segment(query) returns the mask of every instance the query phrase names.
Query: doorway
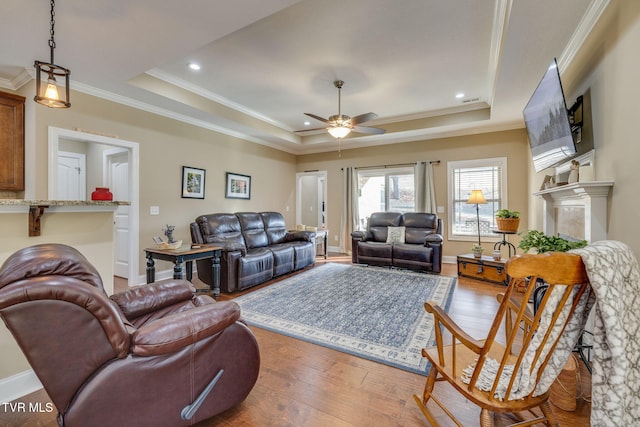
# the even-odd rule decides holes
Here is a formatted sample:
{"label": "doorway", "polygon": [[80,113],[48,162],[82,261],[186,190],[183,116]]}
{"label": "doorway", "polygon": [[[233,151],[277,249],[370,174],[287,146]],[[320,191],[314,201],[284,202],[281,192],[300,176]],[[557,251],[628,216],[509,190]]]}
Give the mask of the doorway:
{"label": "doorway", "polygon": [[90,190],[96,187],[108,187],[114,192],[114,200],[127,201],[131,204],[121,211],[119,207],[114,216],[114,246],[117,256],[114,256],[114,274],[126,278],[130,287],[137,284],[139,260],[137,255],[139,251],[139,147],[138,143],[105,136],[53,127],[49,127],[48,138],[49,148],[48,173],[48,199],[53,200],[59,199],[60,189],[58,167],[61,148],[79,146],[74,151],[85,151],[88,159],[93,157],[96,161],[87,160],[86,175],[86,194],[79,200],[90,200]]}
{"label": "doorway", "polygon": [[311,171],[296,173],[296,223],[310,226],[314,226],[320,229],[328,227],[328,220],[327,215],[328,211],[327,194],[327,171]]}
{"label": "doorway", "polygon": [[84,200],[86,196],[86,154],[75,152],[59,151],[57,167],[58,173],[58,190],[56,200]]}
{"label": "doorway", "polygon": [[[113,195],[114,200],[130,200],[129,179],[129,150],[122,148],[112,148],[103,151],[103,181],[110,189]],[[121,205],[116,208],[114,215],[114,275],[123,278],[129,278],[129,240],[130,206],[125,205]]]}

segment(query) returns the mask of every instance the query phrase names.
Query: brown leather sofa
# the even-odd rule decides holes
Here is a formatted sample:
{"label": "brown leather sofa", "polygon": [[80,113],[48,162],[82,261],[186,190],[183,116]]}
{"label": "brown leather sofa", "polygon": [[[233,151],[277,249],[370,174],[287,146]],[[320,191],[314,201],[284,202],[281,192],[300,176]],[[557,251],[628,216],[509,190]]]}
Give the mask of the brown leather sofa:
{"label": "brown leather sofa", "polygon": [[58,244],[42,244],[22,249],[9,257],[0,269],[0,315],[58,410],[58,423],[62,426],[188,426],[227,410],[245,399],[257,380],[260,362],[259,349],[254,335],[240,319],[240,308],[233,302],[217,302],[208,296],[194,296],[192,284],[182,280],[171,280],[137,287],[107,298],[98,271],[74,248]]}
{"label": "brown leather sofa", "polygon": [[[246,289],[265,282],[274,277],[302,269],[315,263],[316,252],[315,233],[304,231],[288,232],[284,218],[279,212],[241,212],[239,213],[217,213],[198,216],[190,227],[193,244],[209,244],[222,247],[220,287],[223,292],[232,292]],[[213,285],[212,269],[209,260],[197,261],[198,276],[205,284]]]}
{"label": "brown leather sofa", "polygon": [[[440,273],[442,266],[442,221],[436,214],[415,212],[411,213],[383,212],[376,212],[371,215],[368,222],[368,227],[366,231],[356,231],[352,233],[352,262],[363,264],[383,266],[389,266]],[[401,235],[400,240],[388,239],[390,231],[395,231],[394,235]],[[388,228],[395,226],[395,230]]]}

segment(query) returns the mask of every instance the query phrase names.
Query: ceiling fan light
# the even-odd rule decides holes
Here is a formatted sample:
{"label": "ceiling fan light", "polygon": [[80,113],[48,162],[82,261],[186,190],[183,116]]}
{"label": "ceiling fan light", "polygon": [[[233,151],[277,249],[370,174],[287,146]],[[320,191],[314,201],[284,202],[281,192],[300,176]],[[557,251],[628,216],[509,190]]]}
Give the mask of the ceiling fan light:
{"label": "ceiling fan light", "polygon": [[343,126],[339,126],[335,127],[332,127],[328,128],[328,132],[335,138],[341,139],[342,138],[346,137],[351,131],[351,129],[347,127]]}

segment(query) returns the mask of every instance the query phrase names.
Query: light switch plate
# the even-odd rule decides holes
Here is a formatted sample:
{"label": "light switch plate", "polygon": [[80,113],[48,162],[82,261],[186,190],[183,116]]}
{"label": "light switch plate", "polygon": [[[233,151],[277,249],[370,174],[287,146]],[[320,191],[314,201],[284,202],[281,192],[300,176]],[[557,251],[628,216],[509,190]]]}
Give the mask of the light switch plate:
{"label": "light switch plate", "polygon": [[159,206],[150,206],[150,215],[159,215]]}

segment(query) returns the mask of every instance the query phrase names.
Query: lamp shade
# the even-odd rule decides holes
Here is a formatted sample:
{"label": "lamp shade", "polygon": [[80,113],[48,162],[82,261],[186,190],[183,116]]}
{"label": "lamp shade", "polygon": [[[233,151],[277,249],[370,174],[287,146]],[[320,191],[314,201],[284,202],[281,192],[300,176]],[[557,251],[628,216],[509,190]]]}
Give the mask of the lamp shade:
{"label": "lamp shade", "polygon": [[343,126],[339,126],[335,127],[332,127],[328,128],[328,132],[335,138],[343,138],[349,134],[351,130],[350,128]]}
{"label": "lamp shade", "polygon": [[471,194],[469,198],[466,203],[469,204],[487,204],[487,202],[483,194],[482,190],[477,189],[471,191]]}

